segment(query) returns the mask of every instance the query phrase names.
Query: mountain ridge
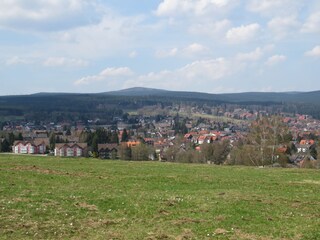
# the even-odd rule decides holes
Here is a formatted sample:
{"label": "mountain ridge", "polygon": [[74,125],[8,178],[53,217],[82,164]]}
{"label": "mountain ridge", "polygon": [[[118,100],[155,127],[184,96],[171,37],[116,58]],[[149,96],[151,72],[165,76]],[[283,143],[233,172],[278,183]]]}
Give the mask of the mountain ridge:
{"label": "mountain ridge", "polygon": [[121,115],[125,111],[137,110],[149,106],[159,106],[163,107],[183,104],[195,106],[218,106],[235,105],[234,107],[270,109],[275,112],[285,112],[306,114],[314,116],[320,119],[320,91],[304,92],[257,92],[216,94],[210,93],[179,91],[171,91],[159,89],[153,89],[139,87],[101,93],[41,93],[29,95],[7,96],[0,97],[0,119],[8,119],[8,116],[18,116],[26,119],[48,120],[52,120],[58,122],[64,119],[73,119],[73,121],[80,119],[108,119],[107,122],[112,122],[112,117]]}
{"label": "mountain ridge", "polygon": [[[113,95],[126,96],[124,95],[132,96],[136,96],[140,94],[142,95],[159,94],[159,93],[164,94],[176,93],[181,94],[201,94],[218,96],[243,95],[262,94],[260,95],[275,94],[285,94],[289,95],[310,94],[320,94],[320,90],[308,91],[293,91],[273,92],[271,91],[267,92],[251,91],[245,92],[241,92],[213,93],[194,91],[188,91],[170,90],[153,88],[141,87],[131,87],[133,88],[128,88],[117,90],[103,92],[95,93],[83,93],[61,92],[40,92],[27,95],[28,94],[14,95],[6,95],[9,96],[35,96],[58,95],[97,95],[105,94],[108,95]],[[1,98],[6,96],[0,96]]]}
{"label": "mountain ridge", "polygon": [[73,96],[98,96],[121,97],[153,97],[172,98],[184,100],[194,100],[211,101],[235,103],[248,103],[255,102],[259,103],[268,102],[280,103],[284,102],[293,103],[313,103],[320,104],[320,90],[305,92],[251,92],[229,93],[211,93],[191,91],[176,91],[152,88],[140,87],[134,87],[114,91],[110,91],[98,93],[67,93],[43,92],[27,95],[1,96],[0,98],[4,98],[34,97],[40,97],[44,98],[48,97],[55,98]]}
{"label": "mountain ridge", "polygon": [[231,93],[211,93],[191,91],[174,91],[159,89],[138,87],[136,88],[132,88],[115,91],[102,93],[107,95],[122,96],[150,96],[150,95],[166,97],[176,97],[209,100],[227,101],[236,102],[248,102],[255,101],[262,102],[266,101],[270,102],[311,102],[320,101],[320,90],[311,91],[307,92],[249,92]]}

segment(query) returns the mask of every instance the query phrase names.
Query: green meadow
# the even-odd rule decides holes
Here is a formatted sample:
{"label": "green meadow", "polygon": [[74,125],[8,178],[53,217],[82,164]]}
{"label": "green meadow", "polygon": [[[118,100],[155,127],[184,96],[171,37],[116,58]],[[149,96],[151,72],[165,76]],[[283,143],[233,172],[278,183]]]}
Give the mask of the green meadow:
{"label": "green meadow", "polygon": [[74,159],[47,157],[4,155],[0,155],[0,239],[236,239],[320,239],[320,172],[316,170],[259,168],[238,167],[147,162],[106,161],[91,159]]}

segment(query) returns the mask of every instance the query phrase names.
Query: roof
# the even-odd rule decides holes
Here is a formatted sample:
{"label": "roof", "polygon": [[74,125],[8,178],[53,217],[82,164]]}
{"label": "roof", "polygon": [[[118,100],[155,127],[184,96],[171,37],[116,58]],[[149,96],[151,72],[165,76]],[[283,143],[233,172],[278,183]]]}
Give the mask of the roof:
{"label": "roof", "polygon": [[98,149],[99,151],[108,149],[110,150],[114,149],[118,149],[118,144],[98,144]]}
{"label": "roof", "polygon": [[198,140],[199,141],[204,140],[208,137],[203,135],[199,137]]}
{"label": "roof", "polygon": [[300,143],[300,145],[306,145],[307,144],[307,140],[301,140]]}
{"label": "roof", "polygon": [[144,141],[148,142],[146,141],[150,141],[154,142],[156,140],[152,138],[144,138]]}
{"label": "roof", "polygon": [[288,149],[286,146],[284,146],[279,148],[276,150],[280,153],[286,153]]}
{"label": "roof", "polygon": [[198,133],[196,132],[189,132],[189,134],[194,135],[198,135]]}
{"label": "roof", "polygon": [[198,133],[202,135],[204,134],[208,134],[210,132],[206,130],[203,130]]}
{"label": "roof", "polygon": [[43,142],[45,145],[49,145],[50,143],[50,142],[49,138],[45,137],[47,138],[37,138],[32,141],[36,144],[34,145],[41,145]]}
{"label": "roof", "polygon": [[14,141],[13,146],[15,146],[21,144],[25,146],[29,144],[33,145],[34,146],[38,146],[42,144],[43,144],[47,145],[46,144],[45,142],[40,140],[41,141],[34,141],[36,140],[31,141],[27,141],[17,140],[19,141]]}
{"label": "roof", "polygon": [[60,144],[56,144],[55,147],[56,149],[60,149],[64,147],[72,148],[77,147],[79,147],[83,149],[87,148],[87,143],[58,143]]}
{"label": "roof", "polygon": [[184,135],[184,138],[187,138],[192,137],[192,134],[190,133],[188,133]]}
{"label": "roof", "polygon": [[133,147],[138,145],[142,142],[136,141],[130,141],[126,142],[126,145],[129,147]]}
{"label": "roof", "polygon": [[300,143],[300,145],[312,145],[316,142],[313,140],[301,140]]}

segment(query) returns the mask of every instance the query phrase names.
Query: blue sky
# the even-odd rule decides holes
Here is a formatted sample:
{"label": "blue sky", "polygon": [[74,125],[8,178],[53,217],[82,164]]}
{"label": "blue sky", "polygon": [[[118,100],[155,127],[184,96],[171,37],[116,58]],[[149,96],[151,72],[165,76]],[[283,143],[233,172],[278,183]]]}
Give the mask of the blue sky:
{"label": "blue sky", "polygon": [[103,92],[133,87],[147,87],[171,90],[182,90],[214,93],[260,91],[311,91],[320,89],[320,0],[122,0],[5,0],[0,2],[0,95],[27,94],[42,92],[73,92],[86,93]]}

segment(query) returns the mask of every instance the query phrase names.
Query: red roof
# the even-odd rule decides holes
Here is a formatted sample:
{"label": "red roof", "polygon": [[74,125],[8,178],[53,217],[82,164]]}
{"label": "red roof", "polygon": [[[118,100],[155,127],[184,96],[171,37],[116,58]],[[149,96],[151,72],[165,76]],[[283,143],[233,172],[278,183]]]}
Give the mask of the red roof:
{"label": "red roof", "polygon": [[198,133],[202,135],[204,134],[208,134],[210,132],[206,130],[203,130]]}
{"label": "red roof", "polygon": [[154,139],[152,138],[145,138],[143,139],[147,142],[148,141],[154,141]]}
{"label": "red roof", "polygon": [[189,133],[188,133],[184,135],[184,138],[188,138],[193,135]]}
{"label": "red roof", "polygon": [[196,132],[191,132],[188,134],[193,135],[198,135],[198,133]]}
{"label": "red roof", "polygon": [[286,153],[288,149],[285,145],[284,147],[282,147],[277,149],[279,153]]}
{"label": "red roof", "polygon": [[206,138],[207,137],[203,135],[199,137],[198,140],[199,141],[203,140],[203,142]]}

